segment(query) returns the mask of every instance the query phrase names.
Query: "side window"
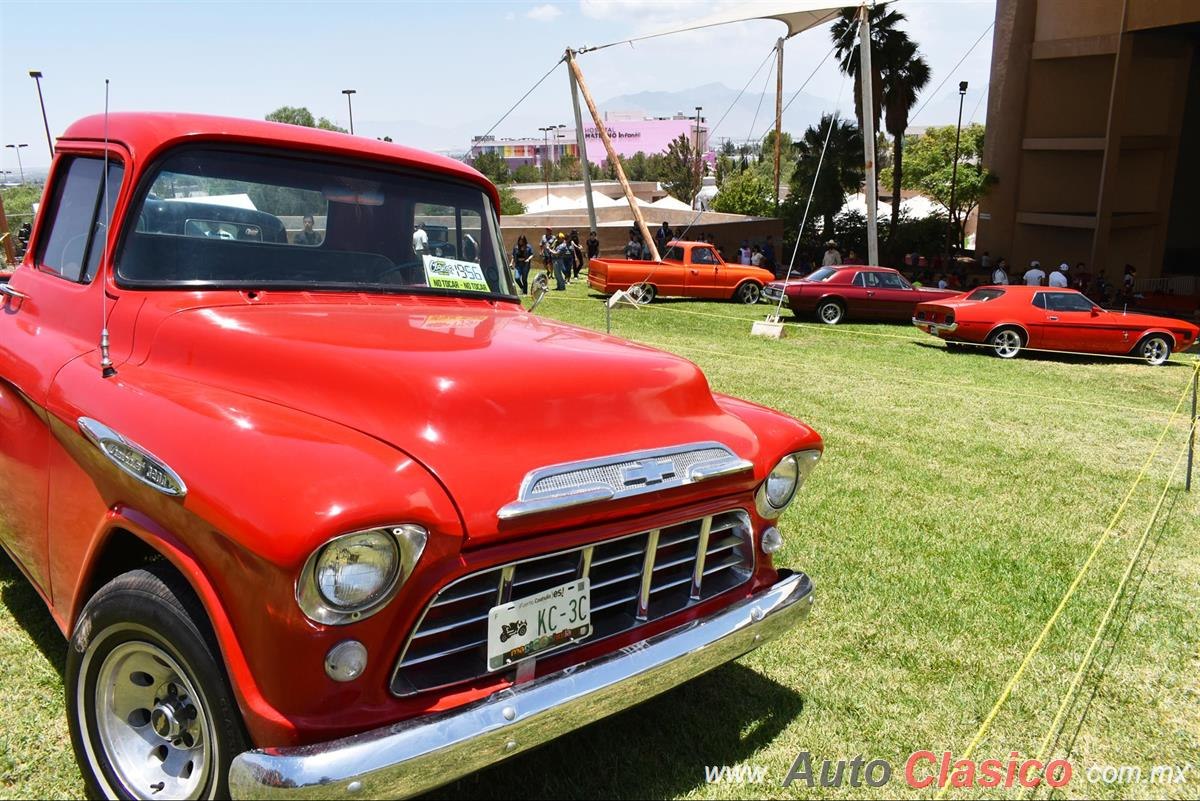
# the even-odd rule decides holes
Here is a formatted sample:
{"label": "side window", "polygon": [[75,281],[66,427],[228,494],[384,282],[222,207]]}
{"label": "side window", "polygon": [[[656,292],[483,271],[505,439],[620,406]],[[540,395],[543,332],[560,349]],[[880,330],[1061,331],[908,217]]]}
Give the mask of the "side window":
{"label": "side window", "polygon": [[[70,160],[58,175],[49,206],[49,228],[40,244],[36,259],[39,267],[74,282],[88,282],[95,275],[103,249],[108,220],[104,217],[105,203],[102,195],[103,175],[103,159],[77,157]],[[123,174],[123,167],[119,162],[109,161],[108,213],[111,217]]]}
{"label": "side window", "polygon": [[858,272],[854,277],[852,284],[854,286],[862,287],[866,286],[865,278],[866,274],[865,272]]}
{"label": "side window", "polygon": [[1032,303],[1036,308],[1047,309],[1046,296],[1047,293],[1035,293]]}
{"label": "side window", "polygon": [[883,288],[894,289],[908,289],[910,288],[899,275],[892,273],[879,273],[877,275]]}
{"label": "side window", "polygon": [[694,248],[692,252],[692,261],[695,264],[710,265],[716,264],[716,259],[712,250],[708,248]]}

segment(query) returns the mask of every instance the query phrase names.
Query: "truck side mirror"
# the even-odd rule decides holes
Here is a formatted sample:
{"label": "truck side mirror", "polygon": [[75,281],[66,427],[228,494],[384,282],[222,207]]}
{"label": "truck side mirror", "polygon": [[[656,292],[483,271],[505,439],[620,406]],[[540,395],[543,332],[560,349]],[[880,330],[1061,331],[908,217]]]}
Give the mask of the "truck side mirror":
{"label": "truck side mirror", "polygon": [[533,312],[544,298],[549,289],[549,281],[547,272],[539,272],[530,283],[531,294],[534,300],[528,311]]}

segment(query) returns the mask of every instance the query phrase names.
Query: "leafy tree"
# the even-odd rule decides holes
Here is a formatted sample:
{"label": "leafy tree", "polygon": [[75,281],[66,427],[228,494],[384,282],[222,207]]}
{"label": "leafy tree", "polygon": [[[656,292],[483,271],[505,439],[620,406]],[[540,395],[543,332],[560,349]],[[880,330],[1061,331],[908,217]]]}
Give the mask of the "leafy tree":
{"label": "leafy tree", "polygon": [[339,127],[327,118],[323,117],[316,119],[308,108],[302,107],[281,106],[281,107],[266,115],[265,120],[284,123],[345,133],[346,129]]}
{"label": "leafy tree", "polygon": [[883,54],[882,79],[885,129],[892,137],[892,225],[887,244],[894,245],[893,236],[898,230],[903,172],[903,153],[905,132],[908,126],[910,113],[915,105],[919,93],[930,81],[930,70],[923,57],[919,54],[915,43],[905,37],[888,43]]}
{"label": "leafy tree", "polygon": [[[817,126],[810,126],[795,146],[796,162],[789,184],[790,195],[782,210],[785,220],[793,229],[798,229],[811,193],[812,197],[809,219],[823,218],[825,235],[833,234],[835,216],[844,204],[846,195],[859,189],[864,176],[862,135],[858,128],[848,121],[841,120],[840,116],[825,114]],[[823,163],[818,167],[827,134],[828,142]]]}
{"label": "leafy tree", "polygon": [[711,204],[712,211],[765,217],[774,216],[774,191],[770,181],[763,179],[756,171],[748,170],[744,172],[735,172],[726,177]]}
{"label": "leafy tree", "polygon": [[661,171],[658,177],[664,188],[671,196],[690,205],[700,189],[700,178],[698,168],[701,159],[690,139],[685,133],[669,143],[667,151],[661,158]]}
{"label": "leafy tree", "polygon": [[929,127],[921,136],[908,136],[904,146],[907,153],[907,166],[903,175],[903,187],[922,192],[946,208],[957,233],[956,240],[961,245],[963,221],[977,205],[995,179],[982,165],[985,127],[977,123],[962,128],[954,207],[951,203],[956,126]]}
{"label": "leafy tree", "polygon": [[500,205],[499,214],[506,216],[524,214],[527,210],[525,205],[517,198],[511,186],[505,185],[499,186]]}
{"label": "leafy tree", "polygon": [[473,167],[498,186],[508,184],[512,178],[506,161],[498,152],[484,151],[475,156],[471,163]]}
{"label": "leafy tree", "polygon": [[522,164],[515,169],[512,173],[512,178],[514,182],[518,184],[535,183],[542,181],[542,174],[537,167],[531,164]]}

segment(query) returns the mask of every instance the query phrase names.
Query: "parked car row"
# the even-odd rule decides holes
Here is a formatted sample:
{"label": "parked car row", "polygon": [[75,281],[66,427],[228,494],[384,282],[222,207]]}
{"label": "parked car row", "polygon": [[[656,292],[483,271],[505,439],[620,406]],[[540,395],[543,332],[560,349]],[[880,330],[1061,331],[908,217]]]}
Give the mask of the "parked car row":
{"label": "parked car row", "polygon": [[968,292],[914,287],[894,269],[870,266],[824,267],[803,278],[768,283],[763,294],[764,301],[779,305],[784,299],[795,317],[835,325],[848,320],[909,321],[919,329],[945,340],[950,345],[984,345],[1001,358],[1013,358],[1026,349],[1050,350],[1139,357],[1155,367],[1166,362],[1172,352],[1187,349],[1196,343],[1200,327],[1178,319],[1102,309],[1077,290],[1017,285],[979,287]]}

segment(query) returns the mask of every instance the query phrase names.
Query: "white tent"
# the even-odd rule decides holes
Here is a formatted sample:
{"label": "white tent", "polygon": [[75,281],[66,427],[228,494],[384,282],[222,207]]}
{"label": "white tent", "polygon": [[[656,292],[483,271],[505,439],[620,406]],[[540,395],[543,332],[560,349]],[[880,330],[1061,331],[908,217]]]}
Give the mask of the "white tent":
{"label": "white tent", "polygon": [[831,21],[841,12],[846,3],[832,4],[825,0],[793,0],[793,2],[759,2],[740,4],[736,9],[696,20],[686,25],[626,39],[594,47],[580,48],[580,53],[677,33],[756,19],[772,19],[784,23],[788,28],[786,39],[818,25]]}
{"label": "white tent", "polygon": [[691,206],[669,195],[647,205],[649,208],[653,208],[686,211],[692,210]]}
{"label": "white tent", "polygon": [[[592,191],[591,195],[594,208],[603,208],[624,205],[622,201],[610,197],[598,191]],[[580,202],[581,205],[586,205],[585,201],[581,197]]]}
{"label": "white tent", "polygon": [[166,201],[176,201],[209,205],[231,207],[249,210],[256,210],[256,207],[247,193],[206,196],[198,196],[182,198],[167,198]]}
{"label": "white tent", "polygon": [[584,201],[580,200],[576,200],[552,193],[548,198],[542,196],[526,205],[526,213],[554,211],[560,211],[577,208]]}

